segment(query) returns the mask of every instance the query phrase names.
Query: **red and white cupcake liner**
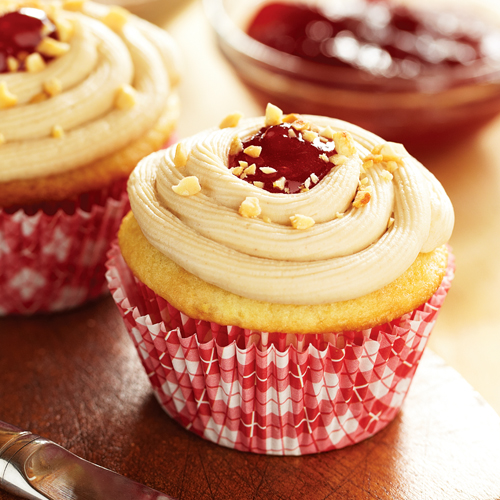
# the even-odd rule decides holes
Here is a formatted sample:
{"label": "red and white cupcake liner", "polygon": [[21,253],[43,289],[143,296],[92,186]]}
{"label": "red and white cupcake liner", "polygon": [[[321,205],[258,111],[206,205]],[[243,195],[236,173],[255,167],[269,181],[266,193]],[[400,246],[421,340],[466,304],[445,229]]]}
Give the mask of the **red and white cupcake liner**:
{"label": "red and white cupcake liner", "polygon": [[106,252],[115,238],[122,219],[130,208],[126,188],[126,178],[108,188],[83,194],[77,200],[54,203],[42,203],[30,206],[0,209],[0,315],[15,314],[29,314],[58,311],[78,306],[107,292],[105,273]]}
{"label": "red and white cupcake liner", "polygon": [[360,442],[378,432],[394,419],[404,400],[439,311],[450,287],[454,272],[454,261],[452,256],[443,283],[429,301],[413,311],[389,323],[365,331],[299,335],[259,332],[189,318],[135,278],[123,259],[115,243],[109,253],[107,277],[110,289],[139,355],[158,400],[167,413],[187,429],[215,443],[242,451],[280,455],[304,455],[336,449]]}

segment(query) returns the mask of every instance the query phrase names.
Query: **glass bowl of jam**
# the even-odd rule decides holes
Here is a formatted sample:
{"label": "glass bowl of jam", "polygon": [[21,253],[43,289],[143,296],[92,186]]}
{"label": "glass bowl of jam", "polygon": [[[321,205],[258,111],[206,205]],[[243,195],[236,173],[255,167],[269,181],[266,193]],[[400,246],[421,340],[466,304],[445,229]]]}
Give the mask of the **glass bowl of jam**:
{"label": "glass bowl of jam", "polygon": [[331,116],[355,123],[389,140],[403,143],[411,150],[432,150],[468,137],[500,112],[500,13],[477,2],[430,2],[394,0],[204,0],[206,13],[217,35],[220,48],[239,76],[263,103],[271,102],[285,111]]}

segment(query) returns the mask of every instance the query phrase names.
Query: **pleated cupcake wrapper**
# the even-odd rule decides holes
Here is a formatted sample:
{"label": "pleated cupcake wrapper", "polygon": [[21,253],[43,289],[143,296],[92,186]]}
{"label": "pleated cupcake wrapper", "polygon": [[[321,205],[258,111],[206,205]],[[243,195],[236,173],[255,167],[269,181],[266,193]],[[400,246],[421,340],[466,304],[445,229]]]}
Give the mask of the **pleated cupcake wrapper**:
{"label": "pleated cupcake wrapper", "polygon": [[215,443],[243,451],[281,455],[302,455],[337,449],[360,442],[378,432],[394,419],[403,402],[428,339],[453,278],[454,262],[451,256],[446,275],[440,287],[427,303],[398,319],[366,331],[300,335],[260,332],[196,320],[183,314],[134,277],[122,257],[118,247],[115,243],[109,253],[107,277],[110,289],[149,378],[158,401],[167,413],[187,429]]}
{"label": "pleated cupcake wrapper", "polygon": [[106,253],[114,239],[122,219],[130,208],[126,188],[126,178],[103,190],[86,193],[77,200],[58,203],[43,203],[33,206],[4,210],[0,208],[0,315],[13,314],[29,314],[58,311],[74,307],[107,292],[105,273]]}

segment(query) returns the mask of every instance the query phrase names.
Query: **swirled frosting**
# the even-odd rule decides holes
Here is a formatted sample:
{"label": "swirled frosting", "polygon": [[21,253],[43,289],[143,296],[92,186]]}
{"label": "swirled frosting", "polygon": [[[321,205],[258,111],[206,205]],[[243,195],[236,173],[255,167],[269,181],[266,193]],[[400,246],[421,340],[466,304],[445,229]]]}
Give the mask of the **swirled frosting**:
{"label": "swirled frosting", "polygon": [[[0,145],[0,182],[34,178],[63,172],[80,167],[121,149],[153,128],[167,106],[167,101],[178,78],[177,50],[168,34],[159,28],[130,14],[119,12],[124,25],[114,26],[106,20],[111,11],[109,7],[88,1],[82,3],[81,10],[63,10],[54,2],[34,2],[34,6],[45,10],[51,21],[69,22],[73,33],[69,41],[69,50],[61,56],[51,60],[39,72],[17,71],[0,74],[0,81],[17,100],[16,106],[0,107],[0,133],[4,143]],[[134,102],[129,106],[117,106],[117,93],[122,86],[132,87]],[[39,102],[46,84],[56,81],[60,87],[57,94]],[[62,140],[54,138],[54,127],[65,132]],[[18,2],[19,7],[30,2]]]}
{"label": "swirled frosting", "polygon": [[[355,150],[341,165],[335,166],[314,188],[295,194],[271,193],[235,176],[228,168],[228,158],[236,134],[243,142],[264,126],[264,118],[242,120],[236,127],[209,130],[184,141],[184,150],[188,155],[184,166],[177,166],[176,147],[151,155],[140,162],[129,179],[129,193],[133,212],[145,236],[152,245],[187,271],[210,283],[240,296],[273,303],[296,304],[330,303],[359,297],[381,288],[399,277],[414,261],[420,252],[429,252],[448,241],[453,227],[454,217],[452,205],[440,183],[414,158],[406,154],[390,176],[384,162],[366,162],[375,148],[384,144],[382,139],[346,122],[318,116],[303,117],[320,127],[349,132],[353,138]],[[190,196],[179,195],[174,188],[184,179],[196,177],[202,190]],[[261,211],[258,217],[242,217],[239,212],[242,201],[257,198]],[[289,219],[298,214],[314,220],[314,225],[304,230],[294,228]],[[370,203],[356,207],[353,202],[361,185],[371,193]]]}

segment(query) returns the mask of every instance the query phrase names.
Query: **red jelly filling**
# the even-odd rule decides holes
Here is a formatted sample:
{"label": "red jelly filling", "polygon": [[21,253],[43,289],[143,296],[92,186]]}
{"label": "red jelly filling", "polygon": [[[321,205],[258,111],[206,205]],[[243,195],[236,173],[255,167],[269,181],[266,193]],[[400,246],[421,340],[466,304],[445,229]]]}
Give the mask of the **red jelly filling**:
{"label": "red jelly filling", "polygon": [[[264,127],[252,137],[243,143],[244,150],[237,154],[229,156],[229,168],[240,168],[240,162],[246,162],[249,166],[256,164],[255,174],[241,172],[238,176],[250,183],[263,183],[263,189],[269,192],[293,194],[306,189],[311,189],[324,177],[329,173],[334,166],[329,160],[332,155],[336,154],[334,142],[317,136],[312,142],[305,139],[302,132],[295,129],[291,123],[285,123],[278,125]],[[243,151],[250,146],[258,146],[262,148],[260,155],[255,158]],[[283,188],[273,186],[273,183],[283,177],[286,179]],[[277,171],[272,173],[265,173],[264,167],[270,167]],[[290,130],[295,137],[290,137]]]}
{"label": "red jelly filling", "polygon": [[32,8],[23,8],[17,11],[7,13],[0,17],[0,73],[8,72],[7,57],[15,57],[21,64],[19,69],[23,69],[22,61],[28,55],[34,52],[36,48],[43,38],[54,32],[55,28],[49,20],[43,10]]}
{"label": "red jelly filling", "polygon": [[496,57],[492,52],[492,29],[479,22],[459,13],[420,10],[379,0],[367,0],[355,2],[326,2],[320,7],[288,3],[271,3],[262,8],[249,25],[248,34],[259,42],[276,49],[317,63],[340,67],[351,67],[384,76],[410,78],[437,68],[446,67],[467,66],[483,58]]}

